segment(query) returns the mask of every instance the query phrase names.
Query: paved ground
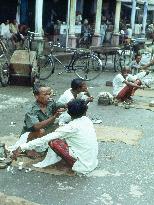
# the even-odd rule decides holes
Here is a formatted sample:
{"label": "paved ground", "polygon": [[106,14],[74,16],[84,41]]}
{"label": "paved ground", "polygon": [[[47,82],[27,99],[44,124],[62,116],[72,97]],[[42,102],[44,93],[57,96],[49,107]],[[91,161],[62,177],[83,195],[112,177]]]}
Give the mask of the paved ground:
{"label": "paved ground", "polygon": [[[138,109],[125,109],[122,107],[110,105],[111,106],[97,106],[97,96],[100,91],[105,91],[103,88],[107,80],[112,80],[115,73],[108,71],[99,76],[96,80],[89,82],[90,91],[95,98],[94,102],[89,107],[88,115],[91,117],[102,119],[104,125],[132,128],[143,131],[143,136],[138,145],[132,146],[123,143],[103,142],[99,142],[99,164],[95,172],[89,177],[82,177],[58,176],[35,172],[26,172],[15,169],[15,173],[13,175],[5,169],[0,171],[0,191],[8,195],[11,195],[23,198],[32,202],[44,205],[114,205],[154,205],[154,142],[153,137],[154,129],[153,125],[154,117],[154,112],[148,110]],[[23,123],[24,114],[29,103],[34,100],[32,95],[32,91],[30,87],[9,86],[5,88],[0,87],[0,137],[13,134],[19,134],[21,130]],[[58,76],[58,70],[46,83],[53,87],[56,92],[56,99],[66,88],[70,87],[70,80],[76,76],[72,73],[64,73],[64,75]],[[110,88],[106,86],[106,91],[110,90]],[[11,122],[15,122],[13,127]],[[0,198],[0,205],[2,205]]]}

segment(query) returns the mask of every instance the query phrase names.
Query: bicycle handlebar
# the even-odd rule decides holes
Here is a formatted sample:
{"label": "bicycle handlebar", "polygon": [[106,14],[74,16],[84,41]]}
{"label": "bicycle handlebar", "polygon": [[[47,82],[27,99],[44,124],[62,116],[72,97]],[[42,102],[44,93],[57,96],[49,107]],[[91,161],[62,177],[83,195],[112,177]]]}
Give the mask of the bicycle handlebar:
{"label": "bicycle handlebar", "polygon": [[27,32],[29,36],[34,36],[32,37],[37,36],[41,34],[37,33],[34,32],[29,31]]}

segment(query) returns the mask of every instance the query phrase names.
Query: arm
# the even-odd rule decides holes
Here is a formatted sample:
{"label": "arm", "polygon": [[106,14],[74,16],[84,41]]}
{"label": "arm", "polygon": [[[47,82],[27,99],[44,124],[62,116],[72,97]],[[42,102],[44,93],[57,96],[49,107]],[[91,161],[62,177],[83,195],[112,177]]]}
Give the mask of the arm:
{"label": "arm", "polygon": [[151,66],[152,65],[154,65],[154,59],[151,61],[149,61],[151,62],[141,67],[140,66],[140,70],[144,70]]}
{"label": "arm", "polygon": [[35,129],[33,130],[37,130],[36,131],[46,127],[50,124],[53,124],[56,118],[58,118],[60,115],[62,113],[66,110],[61,108],[59,109],[55,112],[53,116],[49,117],[48,119],[41,122],[36,123],[33,127]]}
{"label": "arm", "polygon": [[48,147],[48,143],[52,140],[59,138],[63,139],[69,137],[70,135],[70,134],[74,133],[74,135],[77,131],[77,130],[73,128],[73,127],[68,124],[67,125],[60,127],[55,130],[55,132],[53,132],[42,137],[43,138],[38,138],[28,142],[29,143],[25,143],[21,145],[20,146],[20,147],[22,151],[26,150],[30,150],[34,149],[38,146],[46,145],[46,147]]}
{"label": "arm", "polygon": [[123,82],[127,85],[129,85],[134,87],[143,89],[143,86],[140,86],[132,82],[130,82],[126,80],[124,81]]}

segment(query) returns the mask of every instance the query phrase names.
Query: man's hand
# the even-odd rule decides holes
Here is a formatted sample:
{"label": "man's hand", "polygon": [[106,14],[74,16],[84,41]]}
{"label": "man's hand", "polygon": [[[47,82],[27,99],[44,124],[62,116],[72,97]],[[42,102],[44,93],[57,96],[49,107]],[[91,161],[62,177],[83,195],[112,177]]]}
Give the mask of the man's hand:
{"label": "man's hand", "polygon": [[67,110],[65,108],[61,108],[59,109],[55,112],[54,117],[57,118],[64,112]]}
{"label": "man's hand", "polygon": [[17,157],[21,156],[22,152],[21,148],[20,147],[16,149],[17,150],[12,151],[12,154],[11,159],[16,161],[17,159]]}
{"label": "man's hand", "polygon": [[94,97],[93,96],[89,96],[91,97],[88,97],[86,101],[88,105],[89,102],[93,102]]}
{"label": "man's hand", "polygon": [[142,86],[144,85],[140,86],[140,89],[144,89],[143,90],[147,87],[146,86]]}

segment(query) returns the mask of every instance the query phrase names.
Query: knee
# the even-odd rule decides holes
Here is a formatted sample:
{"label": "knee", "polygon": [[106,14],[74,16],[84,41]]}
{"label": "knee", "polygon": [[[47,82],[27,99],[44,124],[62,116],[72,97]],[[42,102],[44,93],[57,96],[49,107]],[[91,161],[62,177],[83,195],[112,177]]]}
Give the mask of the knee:
{"label": "knee", "polygon": [[44,129],[40,129],[39,132],[39,136],[41,136],[41,137],[45,135],[46,134]]}

